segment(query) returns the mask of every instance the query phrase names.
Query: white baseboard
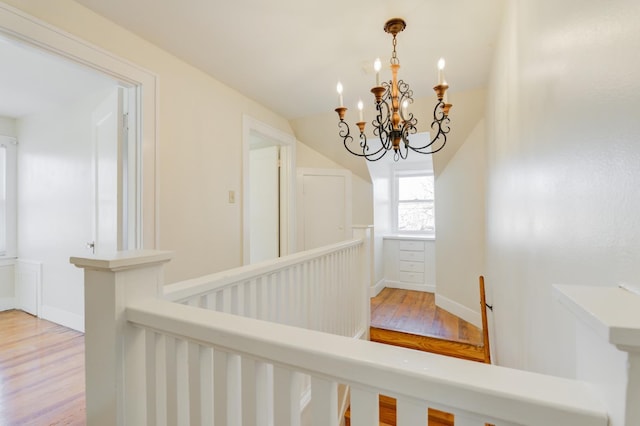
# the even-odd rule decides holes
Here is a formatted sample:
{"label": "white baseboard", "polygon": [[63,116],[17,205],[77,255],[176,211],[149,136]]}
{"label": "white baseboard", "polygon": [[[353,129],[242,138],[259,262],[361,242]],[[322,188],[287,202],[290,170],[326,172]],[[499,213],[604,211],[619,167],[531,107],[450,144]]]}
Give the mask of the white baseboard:
{"label": "white baseboard", "polygon": [[379,281],[374,285],[370,287],[370,298],[372,298],[376,296],[385,288],[386,280],[383,279]]}
{"label": "white baseboard", "polygon": [[59,324],[77,331],[84,332],[84,320],[83,316],[71,312],[47,305],[42,305],[39,316],[43,319]]}
{"label": "white baseboard", "polygon": [[12,310],[17,308],[16,301],[15,297],[6,297],[4,298],[0,298],[0,311]]}
{"label": "white baseboard", "polygon": [[424,292],[435,293],[436,286],[432,284],[424,284],[410,283],[397,281],[385,280],[385,287],[402,289],[409,290],[420,291]]}
{"label": "white baseboard", "polygon": [[436,293],[435,298],[435,302],[436,306],[447,311],[468,322],[474,325],[479,328],[482,328],[482,323],[481,314],[465,306],[446,297]]}

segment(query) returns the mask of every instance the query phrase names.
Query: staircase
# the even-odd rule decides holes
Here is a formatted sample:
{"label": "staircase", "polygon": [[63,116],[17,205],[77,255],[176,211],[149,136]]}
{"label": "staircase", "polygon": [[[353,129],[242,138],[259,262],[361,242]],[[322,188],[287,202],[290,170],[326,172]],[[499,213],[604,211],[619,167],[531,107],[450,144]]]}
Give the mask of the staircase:
{"label": "staircase", "polygon": [[[400,331],[370,327],[370,340],[375,342],[464,359],[477,362],[491,363],[487,317],[487,305],[485,295],[484,277],[480,275],[479,280],[480,299],[482,322],[482,331],[483,345],[477,345],[461,341],[449,340],[433,336],[413,334]],[[387,396],[379,395],[379,418],[380,426],[396,426],[396,399]],[[454,426],[454,415],[434,409],[428,409],[428,426]],[[350,409],[346,409],[345,418],[345,426],[350,426]]]}

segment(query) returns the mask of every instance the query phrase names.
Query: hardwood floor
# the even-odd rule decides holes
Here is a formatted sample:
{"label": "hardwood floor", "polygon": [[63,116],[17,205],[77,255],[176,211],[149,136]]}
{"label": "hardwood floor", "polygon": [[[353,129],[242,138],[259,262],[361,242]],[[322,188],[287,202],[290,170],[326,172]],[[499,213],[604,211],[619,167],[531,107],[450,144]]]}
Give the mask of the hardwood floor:
{"label": "hardwood floor", "polygon": [[6,426],[21,425],[85,425],[84,341],[83,334],[44,320],[39,319],[23,312],[14,310],[0,312],[0,425]]}
{"label": "hardwood floor", "polygon": [[477,327],[436,306],[434,293],[430,293],[392,288],[385,288],[375,297],[371,299],[371,327],[386,330],[397,331],[415,335],[432,337],[479,346],[483,345],[482,338],[482,331]]}

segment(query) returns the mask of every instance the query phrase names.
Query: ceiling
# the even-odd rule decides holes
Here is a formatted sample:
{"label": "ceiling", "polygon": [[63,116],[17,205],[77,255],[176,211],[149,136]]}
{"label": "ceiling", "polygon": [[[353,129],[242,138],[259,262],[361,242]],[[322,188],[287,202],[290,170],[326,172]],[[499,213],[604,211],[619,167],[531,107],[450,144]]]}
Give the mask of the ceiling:
{"label": "ceiling", "polygon": [[[437,77],[436,63],[441,56],[447,60],[446,77],[452,93],[486,86],[504,0],[453,0],[445,1],[423,0],[272,0],[229,0],[75,0],[80,3],[208,73],[222,82],[289,119],[311,116],[333,110],[339,101],[334,87],[339,79],[343,83],[345,107],[354,107],[360,96],[366,96],[375,82],[372,66],[375,57],[381,57],[383,64],[388,64],[391,52],[391,37],[382,30],[386,19],[402,16],[407,22],[406,30],[398,35],[397,53],[401,63],[400,78],[410,83],[416,98],[432,96]],[[390,79],[388,68],[383,70],[382,79]]]}
{"label": "ceiling", "polygon": [[8,38],[0,37],[0,56],[2,63],[0,70],[0,116],[18,118],[55,108],[61,105],[71,103],[91,93],[115,86],[116,82],[97,72],[85,68],[77,64],[13,40]]}

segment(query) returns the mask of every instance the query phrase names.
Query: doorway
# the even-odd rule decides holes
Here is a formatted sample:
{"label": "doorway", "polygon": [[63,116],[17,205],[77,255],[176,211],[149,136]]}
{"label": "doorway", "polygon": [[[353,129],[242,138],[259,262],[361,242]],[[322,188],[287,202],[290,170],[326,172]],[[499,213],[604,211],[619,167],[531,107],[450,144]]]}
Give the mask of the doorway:
{"label": "doorway", "polygon": [[294,228],[295,208],[294,200],[295,156],[295,137],[248,116],[243,116],[243,264],[249,264],[272,259],[295,252]]}
{"label": "doorway", "polygon": [[[35,18],[0,4],[0,38],[11,44],[19,44],[42,55],[47,55],[110,81],[112,86],[125,87],[123,105],[128,107],[128,130],[122,136],[131,143],[117,155],[117,161],[123,159],[137,166],[124,168],[121,163],[115,168],[119,170],[117,181],[121,189],[117,197],[122,209],[127,212],[117,238],[117,248],[155,248],[157,237],[155,175],[156,77],[132,64],[126,63],[119,58],[53,27],[45,26]],[[56,250],[57,245],[43,233],[32,233],[31,237],[40,243],[35,251],[26,254],[26,258],[16,258],[16,283],[18,287],[22,285],[21,278],[42,275],[40,280],[34,279],[37,288],[40,308],[36,308],[39,316],[78,330],[83,330],[84,318],[83,288],[81,274],[79,282],[63,288],[70,281],[59,279],[45,285],[43,281],[64,269],[69,273],[79,272],[73,268],[69,269],[69,256],[90,254],[84,246],[91,241],[91,224],[88,232],[76,221],[63,230],[84,233],[79,248],[68,251],[58,250],[60,258],[50,265],[42,261],[41,274],[21,273],[21,265],[28,266],[46,252],[50,254]],[[51,151],[48,160],[52,166],[49,170],[51,175],[68,173],[73,171],[57,152]],[[41,203],[40,208],[48,214],[49,227],[42,228],[50,232],[61,228],[59,218],[65,215]],[[80,208],[77,201],[65,201],[71,208],[67,211],[71,217],[90,217],[92,207]],[[88,181],[91,189],[93,163],[89,160],[83,167],[79,181]],[[73,125],[59,127],[71,133],[81,122],[76,120]],[[36,152],[32,156],[37,166],[45,156]],[[82,125],[91,128],[91,110],[88,120],[82,120]],[[20,289],[15,287],[15,304],[19,304]],[[27,221],[29,217],[22,217],[23,208],[18,214],[18,221]],[[90,153],[93,149],[90,135],[87,139]],[[49,68],[39,68],[40,77],[44,69],[51,75]],[[46,191],[47,180],[38,190]],[[37,203],[40,198],[36,197],[28,200]],[[60,200],[56,200],[56,205],[65,204]],[[19,235],[28,235],[29,229]],[[73,189],[63,185],[71,193]],[[25,97],[11,97],[21,100]],[[69,148],[69,154],[76,150]]]}

